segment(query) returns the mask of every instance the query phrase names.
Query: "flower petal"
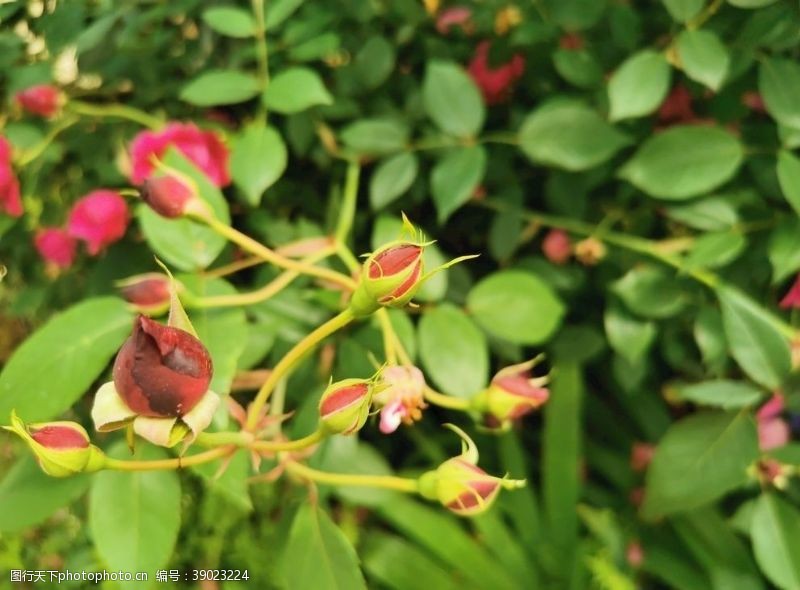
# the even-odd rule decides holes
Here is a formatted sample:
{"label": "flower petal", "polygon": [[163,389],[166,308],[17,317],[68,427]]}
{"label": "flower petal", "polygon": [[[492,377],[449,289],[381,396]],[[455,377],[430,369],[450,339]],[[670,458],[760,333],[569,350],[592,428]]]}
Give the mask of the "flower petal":
{"label": "flower petal", "polygon": [[152,443],[159,446],[165,447],[169,447],[173,446],[182,440],[186,433],[186,428],[176,428],[177,418],[156,418],[141,416],[137,416],[134,420],[133,424],[135,433]]}
{"label": "flower petal", "polygon": [[109,382],[101,386],[96,395],[92,409],[91,414],[96,430],[100,432],[107,432],[122,428],[126,425],[128,421],[136,416],[136,415],[124,402],[117,392],[113,382]]}
{"label": "flower petal", "polygon": [[209,426],[220,403],[221,399],[219,395],[209,389],[206,393],[191,410],[181,418],[182,422],[191,430],[187,443],[193,441],[197,434],[203,431]]}

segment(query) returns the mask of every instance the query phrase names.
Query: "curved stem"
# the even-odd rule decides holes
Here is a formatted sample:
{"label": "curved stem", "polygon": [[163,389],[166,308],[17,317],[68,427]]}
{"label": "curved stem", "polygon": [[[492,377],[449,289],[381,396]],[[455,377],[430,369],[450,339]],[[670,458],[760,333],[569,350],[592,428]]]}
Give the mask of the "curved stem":
{"label": "curved stem", "polygon": [[335,283],[350,290],[354,290],[356,286],[354,281],[350,277],[335,271],[311,265],[282,256],[264,245],[210,215],[192,215],[195,219],[206,224],[216,232],[247,251],[279,267],[316,277]]}
{"label": "curved stem", "polygon": [[360,174],[360,167],[359,163],[355,161],[351,161],[348,165],[345,182],[344,193],[335,234],[335,241],[338,243],[345,243],[353,224],[356,208]]}
{"label": "curved stem", "polygon": [[221,278],[245,269],[265,263],[261,258],[256,256],[252,256],[247,258],[230,263],[204,272],[203,271],[202,275],[209,278]]}
{"label": "curved stem", "polygon": [[[250,305],[264,301],[275,295],[287,286],[301,274],[298,270],[287,270],[261,288],[249,293],[202,297],[193,297],[187,298],[187,304],[193,308],[228,307]],[[333,247],[302,259],[301,262],[305,264],[312,264],[333,254]]]}
{"label": "curved stem", "polygon": [[381,307],[376,314],[379,320],[383,339],[384,352],[386,357],[386,362],[390,365],[397,365],[397,349],[395,345],[395,338],[396,338],[390,317],[386,309]]}
{"label": "curved stem", "polygon": [[164,123],[161,119],[153,116],[141,110],[127,105],[115,104],[93,104],[80,101],[71,100],[65,105],[65,110],[72,112],[79,115],[102,118],[112,117],[124,119],[132,121],[152,129],[158,129],[163,127]]}
{"label": "curved stem", "polygon": [[317,344],[325,338],[350,323],[354,318],[352,311],[348,308],[315,329],[293,347],[276,365],[250,405],[247,418],[246,429],[252,431],[258,422],[260,414],[275,386],[294,366],[299,360]]}
{"label": "curved stem", "polygon": [[470,400],[440,393],[426,386],[424,390],[424,398],[431,403],[438,406],[450,409],[466,411],[471,409],[471,402]]}
{"label": "curved stem", "polygon": [[164,470],[174,470],[206,463],[231,454],[237,450],[237,446],[224,446],[190,456],[171,459],[155,460],[133,460],[129,461],[116,459],[107,456],[104,465],[104,469],[123,471],[141,471]]}
{"label": "curved stem", "polygon": [[50,129],[43,139],[29,149],[22,151],[16,162],[19,167],[23,167],[29,164],[38,158],[56,138],[62,132],[78,122],[78,119],[74,117],[64,117]]}
{"label": "curved stem", "polygon": [[309,435],[300,439],[285,441],[256,441],[250,448],[260,451],[271,451],[275,452],[286,451],[295,451],[304,449],[317,443],[324,439],[327,434],[323,431],[318,429]]}
{"label": "curved stem", "polygon": [[418,483],[416,479],[405,478],[394,476],[375,476],[325,472],[314,469],[300,463],[291,461],[286,463],[286,470],[290,473],[301,478],[319,483],[333,485],[370,487],[394,490],[409,493],[418,493]]}

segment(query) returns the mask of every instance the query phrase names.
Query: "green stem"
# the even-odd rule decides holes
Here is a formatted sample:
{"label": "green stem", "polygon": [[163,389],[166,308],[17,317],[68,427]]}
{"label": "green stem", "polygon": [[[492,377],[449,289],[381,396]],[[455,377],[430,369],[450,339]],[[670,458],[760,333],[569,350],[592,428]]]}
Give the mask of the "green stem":
{"label": "green stem", "polygon": [[304,449],[317,443],[324,439],[327,434],[323,431],[319,429],[305,437],[299,439],[287,441],[256,441],[250,448],[260,451],[270,451],[274,452],[289,451],[295,451]]}
{"label": "green stem", "polygon": [[170,470],[180,469],[209,462],[236,452],[237,446],[223,446],[190,456],[171,459],[153,460],[132,460],[128,461],[115,459],[110,457],[106,457],[104,465],[104,469],[121,471],[137,471]]}
{"label": "green stem", "polygon": [[88,103],[80,101],[71,100],[65,105],[65,110],[81,115],[92,117],[105,118],[119,118],[129,120],[153,129],[159,129],[164,126],[164,121],[136,108],[127,105],[115,104],[107,104],[101,105]]}
{"label": "green stem", "polygon": [[355,282],[349,277],[333,270],[319,267],[285,257],[268,248],[260,243],[230,226],[220,221],[211,215],[193,215],[195,219],[204,223],[216,232],[247,251],[260,257],[264,260],[279,267],[327,280],[351,290],[356,288]]}
{"label": "green stem", "polygon": [[471,410],[471,404],[470,400],[443,394],[436,391],[431,388],[426,386],[424,390],[424,398],[428,401],[435,405],[449,409],[464,411]]}
{"label": "green stem", "polygon": [[338,243],[346,243],[348,235],[352,228],[353,223],[356,210],[358,189],[360,176],[360,166],[358,162],[353,161],[348,164],[344,189],[344,194],[335,235],[335,241]]}
{"label": "green stem", "polygon": [[292,348],[277,364],[269,375],[249,407],[246,425],[246,430],[251,431],[256,427],[261,413],[270,395],[277,384],[294,366],[304,355],[325,338],[350,323],[354,318],[351,310],[347,308],[314,330]]}
{"label": "green stem", "polygon": [[251,3],[256,24],[255,36],[256,42],[256,51],[258,62],[258,76],[264,90],[269,85],[268,48],[266,37],[265,14],[265,4],[266,0],[252,0]]}
{"label": "green stem", "polygon": [[35,145],[27,150],[21,152],[16,162],[16,166],[23,167],[29,164],[38,158],[56,138],[62,132],[78,122],[78,119],[74,117],[64,117],[50,129],[46,136]]}
{"label": "green stem", "polygon": [[201,432],[196,436],[195,443],[203,447],[210,447],[210,448],[229,445],[234,445],[240,447],[248,447],[254,443],[254,439],[251,433],[240,431],[226,431],[224,432]]}
{"label": "green stem", "polygon": [[393,476],[377,476],[324,472],[309,467],[303,464],[291,461],[286,464],[286,470],[290,473],[301,478],[319,483],[332,485],[370,487],[394,490],[409,493],[418,493],[418,483],[416,479],[404,478]]}

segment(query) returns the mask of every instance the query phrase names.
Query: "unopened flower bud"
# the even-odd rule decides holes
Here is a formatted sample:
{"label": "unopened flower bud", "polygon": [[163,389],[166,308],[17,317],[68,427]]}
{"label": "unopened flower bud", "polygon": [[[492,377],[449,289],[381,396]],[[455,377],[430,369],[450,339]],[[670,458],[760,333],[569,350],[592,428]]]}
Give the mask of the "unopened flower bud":
{"label": "unopened flower bud", "polygon": [[497,425],[504,429],[510,426],[511,421],[522,417],[544,404],[549,398],[549,390],[543,386],[549,381],[547,377],[532,378],[529,371],[539,359],[534,359],[527,362],[507,367],[498,372],[492,380],[488,388],[479,394],[473,401],[473,406],[478,410],[484,413],[490,426]]}
{"label": "unopened flower bud", "polygon": [[164,217],[171,218],[177,218],[183,216],[187,211],[191,204],[197,197],[195,190],[184,181],[172,175],[152,177],[144,181],[141,188],[141,197],[155,212]]}
{"label": "unopened flower bud", "polygon": [[633,541],[626,547],[626,560],[631,567],[636,569],[641,567],[645,558],[645,554],[641,544],[637,541]]}
{"label": "unopened flower bud", "polygon": [[113,369],[113,377],[116,390],[128,407],[140,416],[159,417],[180,417],[190,412],[208,390],[213,371],[212,360],[205,346],[196,338],[186,331],[163,325],[144,316],[139,316],[135,323],[133,333],[123,345],[118,354]]}
{"label": "unopened flower bud", "polygon": [[65,477],[102,468],[104,461],[104,455],[99,449],[91,444],[87,433],[79,424],[65,421],[26,425],[12,412],[11,425],[4,428],[20,436],[28,445],[35,455],[39,464],[44,472],[53,477]]}
{"label": "unopened flower bud", "polygon": [[641,442],[634,442],[631,449],[630,462],[631,469],[636,472],[641,472],[645,471],[651,462],[655,453],[656,447],[652,444]]}
{"label": "unopened flower bud", "polygon": [[52,85],[42,84],[29,87],[19,92],[15,96],[15,100],[23,109],[29,113],[45,117],[50,117],[57,113],[63,102],[64,98],[59,88]]}
{"label": "unopened flower bud", "polygon": [[569,236],[565,231],[558,229],[549,231],[543,240],[542,245],[542,250],[545,256],[550,262],[560,265],[565,264],[569,259],[572,254],[572,245]]}
{"label": "unopened flower bud", "polygon": [[574,252],[577,260],[586,266],[593,266],[605,258],[607,251],[605,245],[599,240],[590,236],[579,242],[575,245]]}
{"label": "unopened flower bud", "polygon": [[462,454],[446,461],[435,470],[423,474],[418,481],[420,494],[426,498],[439,501],[443,506],[460,516],[473,516],[484,512],[490,508],[502,488],[509,489],[516,489],[524,485],[524,480],[514,480],[491,476],[477,466],[478,453],[473,441],[462,431],[453,425],[446,425],[462,437]]}
{"label": "unopened flower bud", "polygon": [[361,379],[346,379],[329,385],[323,393],[319,403],[320,420],[328,432],[349,435],[354,433],[362,428],[368,417],[373,393],[374,385],[372,381]]}
{"label": "unopened flower bud", "polygon": [[152,310],[166,308],[170,302],[170,282],[168,276],[158,273],[146,273],[139,275],[133,276],[118,282],[117,285],[123,298],[128,302],[144,310]]}
{"label": "unopened flower bud", "polygon": [[401,307],[409,302],[420,286],[424,267],[422,257],[424,249],[422,245],[410,242],[396,242],[374,252],[364,263],[361,280],[357,289],[353,296],[353,307],[358,315],[367,315],[382,306]]}

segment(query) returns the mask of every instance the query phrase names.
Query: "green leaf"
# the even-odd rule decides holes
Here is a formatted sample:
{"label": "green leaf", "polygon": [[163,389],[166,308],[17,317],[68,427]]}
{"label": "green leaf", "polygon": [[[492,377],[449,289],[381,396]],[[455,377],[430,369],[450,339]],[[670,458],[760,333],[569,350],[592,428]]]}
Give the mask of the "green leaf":
{"label": "green leaf", "polygon": [[671,218],[692,228],[707,231],[729,229],[739,221],[739,216],[735,206],[723,197],[709,197],[685,204],[672,206],[666,210],[667,215]]}
{"label": "green leaf", "polygon": [[742,253],[746,246],[746,240],[740,231],[725,231],[723,232],[708,233],[697,238],[685,260],[684,271],[699,268],[719,268],[725,266],[734,260]]}
{"label": "green leaf", "polygon": [[203,11],[202,16],[203,21],[215,31],[223,35],[236,38],[246,38],[254,36],[256,31],[256,24],[251,13],[243,9],[231,6],[217,6]]}
{"label": "green leaf", "polygon": [[372,534],[364,556],[364,568],[372,577],[387,587],[396,590],[418,590],[420,581],[425,579],[425,584],[438,590],[462,590],[462,586],[454,579],[449,568],[433,559],[431,555],[414,544],[386,534],[378,532]]}
{"label": "green leaf", "polygon": [[566,30],[571,31],[583,30],[591,27],[596,24],[603,15],[606,9],[607,4],[606,0],[543,0],[547,12],[554,22]]}
{"label": "green leaf", "polygon": [[789,218],[782,221],[772,232],[769,237],[768,254],[769,260],[773,269],[772,276],[772,284],[778,284],[788,277],[796,273],[800,268],[800,218]]}
{"label": "green leaf", "polygon": [[758,438],[754,421],[747,412],[710,412],[693,415],[673,424],[661,440],[647,473],[645,500],[642,512],[648,519],[692,509],[711,502],[746,483],[748,478],[747,469],[758,457]]}
{"label": "green leaf", "polygon": [[25,422],[47,421],[61,414],[83,395],[106,367],[132,329],[133,317],[125,302],[117,298],[105,297],[88,299],[54,316],[22,344],[9,359],[0,375],[0,423],[6,423],[12,410],[16,411]]}
{"label": "green leaf", "polygon": [[473,137],[481,130],[485,117],[485,108],[479,91],[474,82],[460,65],[450,62],[434,60],[428,63],[422,89],[422,97],[425,110],[437,126],[447,133],[459,137]]}
{"label": "green leaf", "polygon": [[759,90],[764,100],[767,111],[780,123],[792,128],[800,128],[800,65],[794,60],[779,58],[764,58],[761,62],[759,69]]}
{"label": "green leaf", "polygon": [[489,366],[488,348],[484,335],[475,325],[472,320],[459,309],[451,304],[444,304],[424,313],[418,327],[419,354],[426,373],[440,389],[446,393],[468,399],[486,385]]}
{"label": "green leaf", "polygon": [[[164,567],[168,563],[176,544],[180,526],[181,504],[181,492],[178,474],[173,471],[152,471],[134,472],[104,471],[94,475],[90,496],[88,521],[91,537],[99,554],[110,570],[128,572],[153,572]],[[141,444],[135,455],[136,459],[154,460],[167,458],[167,454],[161,449]],[[123,442],[118,442],[108,454],[125,459],[130,459],[130,453]],[[141,589],[141,582],[121,582],[122,588]]]}
{"label": "green leaf", "polygon": [[637,320],[618,306],[610,305],[606,311],[604,321],[606,333],[609,343],[615,352],[632,364],[640,363],[648,352],[657,334],[657,330],[654,322]]}
{"label": "green leaf", "polygon": [[775,492],[764,492],[757,501],[752,516],[751,532],[754,554],[761,569],[776,586],[786,589],[800,588],[800,529],[800,513],[795,506],[783,499]]}
{"label": "green leaf", "polygon": [[741,8],[751,9],[758,8],[772,4],[778,0],[726,0],[732,5]]}
{"label": "green leaf", "polygon": [[181,100],[200,107],[234,104],[244,102],[256,96],[259,92],[259,81],[251,75],[237,70],[213,70],[205,72],[185,85],[180,93]]}
{"label": "green leaf", "polygon": [[410,188],[418,174],[418,158],[413,152],[403,152],[381,162],[374,171],[370,183],[370,202],[372,209],[376,211],[385,207],[404,193]]}
{"label": "green leaf", "polygon": [[689,78],[705,85],[715,91],[719,90],[727,75],[730,61],[727,49],[715,33],[708,31],[686,29],[677,37],[677,48],[683,69]]}
{"label": "green leaf", "polygon": [[485,148],[481,146],[472,146],[452,150],[435,165],[431,173],[431,193],[437,212],[437,219],[441,225],[458,209],[469,200],[477,187],[483,179],[486,169],[487,154]]}
{"label": "green leaf", "polygon": [[650,50],[643,50],[629,57],[614,73],[610,79],[608,89],[610,104],[610,112],[609,117],[613,121],[644,116],[655,111],[665,98],[669,89],[671,73],[670,67],[663,54]]}
{"label": "green leaf", "polygon": [[366,585],[359,567],[359,559],[352,545],[342,532],[324,511],[306,502],[300,508],[295,516],[283,558],[283,573],[289,590],[304,590],[314,588],[335,590],[366,589]]}
{"label": "green leaf", "polygon": [[263,95],[263,103],[270,109],[283,114],[288,114],[300,112],[317,105],[332,105],[334,99],[325,86],[319,75],[312,69],[301,67],[294,67],[280,72],[271,80]]}
{"label": "green leaf", "polygon": [[579,171],[599,165],[612,157],[623,147],[630,143],[630,139],[605,121],[594,111],[578,102],[559,100],[545,105],[530,113],[523,122],[519,136],[520,148],[533,162],[556,166],[572,171]]}
{"label": "green leaf", "polygon": [[705,0],[662,0],[667,10],[675,21],[685,23],[697,15],[705,4]]}
{"label": "green leaf", "polygon": [[572,50],[558,49],[553,54],[553,63],[556,70],[565,80],[578,87],[583,88],[592,88],[598,86],[603,80],[603,70],[592,52],[585,50]]}
{"label": "green leaf", "polygon": [[[214,372],[210,388],[217,393],[226,395],[229,391],[241,356],[248,341],[249,328],[244,310],[236,307],[191,309],[189,315],[200,340],[204,343],[212,357]],[[237,294],[236,289],[224,279],[205,279],[199,275],[178,275],[178,279],[194,296],[203,297],[228,296]]]}
{"label": "green leaf", "polygon": [[355,56],[354,65],[361,83],[368,89],[377,88],[387,80],[394,70],[395,64],[395,50],[393,45],[383,37],[375,36],[367,40]]}
{"label": "green leaf", "polygon": [[508,270],[494,273],[483,279],[470,290],[467,299],[467,308],[477,323],[495,337],[501,338],[517,344],[540,344],[548,340],[559,327],[565,311],[564,305],[549,286],[534,274],[519,270]]}
{"label": "green leaf", "polygon": [[32,456],[26,455],[14,464],[0,482],[0,504],[3,508],[0,512],[0,532],[15,532],[40,523],[57,511],[58,509],[71,503],[84,494],[89,486],[90,478],[83,474],[66,478],[54,478],[45,474]]}
{"label": "green leaf", "polygon": [[720,303],[725,331],[732,356],[749,377],[768,388],[776,390],[791,369],[791,362],[789,348],[787,341],[777,328],[775,319],[759,305],[740,291],[732,287],[723,285],[717,288],[717,293]]}
{"label": "green leaf", "polygon": [[718,407],[724,409],[735,409],[756,405],[763,397],[763,392],[758,388],[745,382],[721,379],[676,387],[679,399],[706,406]]}
{"label": "green leaf", "polygon": [[270,1],[265,1],[266,20],[265,25],[268,31],[273,30],[281,24],[290,16],[303,4],[304,0],[274,0]]}
{"label": "green leaf", "polygon": [[230,164],[232,180],[244,193],[247,203],[256,207],[260,202],[264,192],[282,176],[286,168],[288,156],[286,147],[278,131],[272,127],[266,127],[260,123],[254,123],[247,126],[234,140]]}
{"label": "green leaf", "polygon": [[784,196],[788,202],[798,215],[800,215],[800,159],[787,150],[781,150],[778,155],[777,164],[777,174],[780,186]]}
{"label": "green leaf", "polygon": [[684,200],[707,192],[719,186],[734,176],[744,158],[744,150],[738,139],[728,132],[718,128],[695,126],[677,126],[647,139],[631,159],[620,170],[620,176],[651,196],[671,200]]}
{"label": "green leaf", "polygon": [[[175,219],[164,218],[145,205],[139,205],[137,215],[145,238],[157,256],[169,264],[186,271],[205,268],[213,262],[226,245],[226,239],[204,225],[183,218]],[[210,205],[218,219],[225,223],[231,222],[227,203],[219,188],[212,184],[204,174],[175,149],[170,149],[163,160],[165,164],[176,169],[192,178],[198,186],[200,197]]]}
{"label": "green leaf", "polygon": [[[340,436],[331,438],[326,444],[319,457],[320,462],[314,466],[324,471],[350,474],[371,475],[392,475],[393,471],[386,459],[381,453],[367,443],[360,441],[355,437]],[[340,498],[357,506],[375,506],[391,501],[394,492],[384,489],[359,486],[342,486],[334,487],[334,493]]]}
{"label": "green leaf", "polygon": [[364,155],[378,155],[391,154],[406,149],[409,138],[409,131],[404,122],[394,119],[382,118],[359,120],[349,125],[342,130],[340,137],[345,144],[359,154]]}
{"label": "green leaf", "polygon": [[666,274],[661,268],[651,265],[641,265],[631,269],[621,278],[611,284],[611,290],[622,299],[628,309],[642,317],[662,319],[673,316],[681,311],[685,306],[688,300],[685,290],[675,278]]}

